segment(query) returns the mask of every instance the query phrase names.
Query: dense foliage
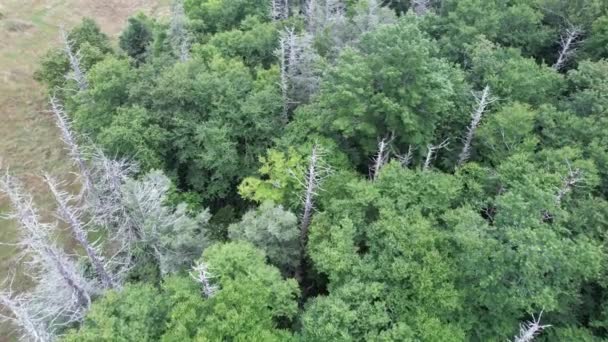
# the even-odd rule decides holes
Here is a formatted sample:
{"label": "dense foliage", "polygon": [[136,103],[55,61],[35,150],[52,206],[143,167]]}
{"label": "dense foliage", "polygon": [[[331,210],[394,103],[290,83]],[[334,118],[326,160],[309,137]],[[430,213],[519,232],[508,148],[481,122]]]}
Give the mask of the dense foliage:
{"label": "dense foliage", "polygon": [[148,262],[161,271],[155,276],[131,276],[132,284],[97,297],[82,324],[66,333],[65,341],[506,341],[519,333],[520,323],[541,317],[549,326],[536,338],[549,341],[600,341],[608,339],[608,276],[606,272],[608,215],[608,5],[602,0],[487,0],[405,1],[339,0],[290,2],[278,0],[188,0],[174,4],[171,19],[136,16],[129,20],[116,48],[90,19],[68,32],[74,49],[78,51],[89,87],[79,87],[72,77],[69,59],[59,50],[47,53],[36,76],[64,101],[77,129],[111,155],[133,158],[140,166],[139,177],[124,184],[126,193],[137,194],[147,181],[164,186],[152,216],[141,217],[146,226],[163,227],[145,241],[162,254]]}

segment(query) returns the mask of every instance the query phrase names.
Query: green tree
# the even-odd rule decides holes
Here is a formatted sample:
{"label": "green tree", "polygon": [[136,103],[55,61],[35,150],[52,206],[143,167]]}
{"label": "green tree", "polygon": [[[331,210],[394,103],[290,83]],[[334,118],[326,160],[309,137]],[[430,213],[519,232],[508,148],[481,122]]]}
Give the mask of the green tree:
{"label": "green tree", "polygon": [[300,246],[299,242],[300,232],[298,226],[298,219],[294,214],[271,202],[263,202],[259,208],[250,211],[244,214],[240,222],[233,224],[229,226],[229,238],[234,241],[247,241],[264,251],[270,263],[278,267],[287,274],[293,273],[300,262]]}
{"label": "green tree", "polygon": [[149,47],[153,39],[153,32],[151,23],[149,18],[142,14],[137,15],[128,19],[128,25],[121,34],[119,38],[119,44],[120,48],[136,61],[140,63],[144,62],[149,53]]}
{"label": "green tree", "polygon": [[464,106],[468,88],[461,72],[446,61],[438,57],[437,44],[425,35],[410,18],[404,18],[396,24],[382,26],[362,37],[359,49],[345,48],[335,66],[330,69],[323,81],[318,103],[311,110],[319,119],[318,127],[324,132],[335,137],[351,155],[356,165],[365,162],[375,153],[378,139],[394,134],[393,144],[398,151],[406,152],[409,145],[418,146],[434,142],[437,136],[451,135],[450,129],[464,124],[468,120]]}
{"label": "green tree", "polygon": [[199,20],[203,29],[206,33],[215,33],[232,29],[238,27],[241,22],[248,16],[255,16],[261,19],[269,20],[270,10],[270,1],[261,0],[186,0],[184,4],[188,17],[194,20]]}
{"label": "green tree", "polygon": [[64,337],[64,341],[141,341],[158,341],[163,333],[167,313],[169,309],[166,299],[153,286],[144,284],[136,285],[128,285],[121,291],[113,290],[108,292],[93,305],[79,330],[72,330]]}

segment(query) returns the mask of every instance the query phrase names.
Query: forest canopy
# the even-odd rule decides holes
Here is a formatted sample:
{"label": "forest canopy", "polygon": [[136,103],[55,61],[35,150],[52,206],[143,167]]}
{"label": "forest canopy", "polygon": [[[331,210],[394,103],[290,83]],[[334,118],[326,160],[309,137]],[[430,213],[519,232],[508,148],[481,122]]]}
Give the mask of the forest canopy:
{"label": "forest canopy", "polygon": [[79,194],[69,194],[60,180],[45,178],[57,201],[57,215],[83,249],[78,255],[69,254],[51,235],[55,225],[45,222],[17,180],[7,173],[0,185],[12,202],[12,216],[22,225],[21,244],[33,257],[27,267],[37,285],[27,293],[15,293],[5,286],[0,297],[24,340],[43,341],[527,341],[608,341],[608,200],[608,4],[601,0],[302,0],[175,0],[169,18],[137,15],[129,19],[117,41],[112,40],[89,18],[62,35],[63,45],[46,53],[35,76],[49,88],[52,109],[82,189]]}

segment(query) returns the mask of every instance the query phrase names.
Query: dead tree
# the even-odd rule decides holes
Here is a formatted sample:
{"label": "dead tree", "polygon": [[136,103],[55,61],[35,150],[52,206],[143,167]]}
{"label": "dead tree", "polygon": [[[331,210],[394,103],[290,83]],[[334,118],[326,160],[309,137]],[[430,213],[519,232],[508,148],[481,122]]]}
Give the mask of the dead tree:
{"label": "dead tree", "polygon": [[188,61],[190,57],[190,38],[189,33],[186,27],[186,16],[183,3],[183,0],[174,0],[171,10],[171,17],[169,33],[171,43],[175,54],[179,59],[182,62]]}
{"label": "dead tree", "polygon": [[190,272],[190,276],[196,281],[201,284],[203,297],[208,299],[214,296],[218,289],[218,287],[212,284],[211,280],[214,276],[209,272],[207,264],[201,261],[200,261],[192,268],[194,269]]}
{"label": "dead tree", "polygon": [[568,175],[563,178],[561,187],[559,188],[555,197],[556,202],[559,206],[565,195],[572,191],[574,187],[578,184],[584,181],[583,172],[579,169],[572,170],[568,163],[569,170]]}
{"label": "dead tree", "polygon": [[294,31],[294,28],[287,28],[280,34],[279,46],[275,53],[279,60],[280,72],[280,83],[279,85],[281,89],[283,108],[282,113],[283,119],[286,123],[289,119],[289,112],[292,102],[290,97],[291,87],[294,71],[298,62],[298,56],[297,37]]}
{"label": "dead tree", "polygon": [[406,154],[402,155],[397,154],[396,156],[398,159],[400,163],[403,168],[407,168],[411,163],[413,156],[413,149],[411,145],[408,146],[408,151]]}
{"label": "dead tree", "polygon": [[0,322],[8,322],[21,329],[20,341],[50,342],[53,338],[53,334],[50,330],[42,317],[32,312],[30,303],[31,299],[25,294],[15,294],[12,287],[14,277],[11,277],[4,289],[0,291],[0,305],[10,312],[10,315],[0,312]]}
{"label": "dead tree", "polygon": [[373,163],[370,170],[372,181],[377,179],[382,168],[388,161],[389,157],[389,146],[392,139],[383,138],[379,141],[377,150],[376,155],[372,159]]}
{"label": "dead tree", "polygon": [[106,268],[99,250],[97,246],[89,242],[87,233],[85,228],[86,224],[82,222],[80,209],[70,204],[76,200],[71,195],[66,192],[60,190],[57,182],[47,174],[44,178],[54,197],[57,205],[57,216],[67,224],[74,238],[84,249],[93,267],[101,282],[105,288],[114,288],[116,285],[115,281]]}
{"label": "dead tree", "polygon": [[312,33],[313,29],[315,15],[317,11],[317,0],[305,0],[303,9],[304,17],[307,29],[307,31]]}
{"label": "dead tree", "polygon": [[423,171],[428,171],[430,167],[431,163],[435,156],[437,152],[438,151],[442,149],[447,147],[449,144],[449,139],[446,139],[439,144],[437,145],[428,144],[427,147],[427,153],[425,161],[423,167]]}
{"label": "dead tree", "polygon": [[309,159],[309,163],[305,175],[305,179],[301,183],[304,187],[305,191],[302,199],[304,211],[303,209],[301,224],[301,243],[303,249],[306,245],[309,228],[315,206],[314,202],[320,188],[322,181],[329,175],[330,171],[329,167],[322,161],[323,153],[316,143],[312,149],[311,155]]}
{"label": "dead tree", "polygon": [[431,7],[431,0],[412,0],[411,5],[411,7],[414,13],[418,16],[422,16],[426,14],[430,11]]}
{"label": "dead tree", "polygon": [[62,104],[53,96],[50,101],[52,112],[55,118],[55,122],[61,133],[62,139],[65,144],[70,158],[73,164],[77,167],[81,178],[82,192],[88,195],[94,194],[94,183],[92,177],[92,173],[87,163],[82,150],[73,131],[71,122],[64,110]]}
{"label": "dead tree", "polygon": [[457,165],[460,166],[464,164],[468,160],[470,156],[470,150],[472,141],[476,130],[488,105],[497,100],[491,96],[490,90],[489,86],[486,86],[480,95],[476,95],[476,103],[475,110],[472,112],[471,117],[472,119],[468,128],[465,139],[463,148],[459,156]]}
{"label": "dead tree", "polygon": [[514,337],[513,342],[529,342],[533,341],[535,337],[548,327],[552,325],[541,325],[540,321],[542,314],[542,310],[537,319],[532,314],[532,320],[520,324],[520,330],[518,335]]}
{"label": "dead tree", "polygon": [[52,230],[57,227],[41,222],[33,203],[32,197],[24,192],[18,181],[7,173],[0,181],[0,188],[9,198],[13,211],[8,217],[14,219],[20,223],[21,231],[20,245],[28,252],[30,271],[29,275],[37,281],[42,305],[41,310],[52,310],[53,303],[60,308],[53,311],[55,312],[69,313],[70,319],[79,320],[91,303],[91,287],[78,268],[74,261],[69,258],[55,243],[52,237]]}
{"label": "dead tree", "polygon": [[557,71],[561,70],[567,61],[573,56],[576,51],[577,40],[582,34],[582,30],[577,27],[572,26],[567,28],[560,38],[560,45],[561,49],[557,60],[552,68]]}
{"label": "dead tree", "polygon": [[86,78],[86,74],[81,62],[80,50],[75,52],[73,48],[73,44],[65,30],[62,28],[60,28],[60,33],[64,51],[68,59],[70,66],[71,70],[71,74],[66,75],[66,78],[74,80],[77,84],[80,91],[88,89],[88,82]]}
{"label": "dead tree", "polygon": [[271,0],[271,19],[275,21],[287,19],[289,16],[289,0]]}

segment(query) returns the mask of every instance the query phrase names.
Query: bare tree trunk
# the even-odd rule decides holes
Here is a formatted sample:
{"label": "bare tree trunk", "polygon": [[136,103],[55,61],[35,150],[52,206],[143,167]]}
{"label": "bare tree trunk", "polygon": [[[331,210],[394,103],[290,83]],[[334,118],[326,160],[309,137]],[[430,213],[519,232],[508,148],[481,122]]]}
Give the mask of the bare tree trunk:
{"label": "bare tree trunk", "polygon": [[79,210],[69,204],[71,200],[71,196],[65,192],[60,191],[58,187],[57,182],[48,175],[45,175],[45,180],[49,187],[56,201],[58,214],[61,219],[68,224],[73,236],[84,249],[102,283],[105,288],[111,288],[115,287],[115,283],[106,268],[98,251],[88,240],[86,231],[80,217],[81,216]]}
{"label": "bare tree trunk", "polygon": [[552,65],[553,69],[558,71],[562,69],[564,65],[572,56],[576,51],[575,47],[576,41],[582,33],[582,29],[575,27],[569,27],[560,38],[560,43],[561,49],[557,60],[553,66]]}
{"label": "bare tree trunk", "polygon": [[413,156],[413,149],[411,145],[409,145],[408,148],[408,152],[404,155],[397,155],[397,159],[398,158],[400,162],[402,167],[407,168],[411,163]]}
{"label": "bare tree trunk", "polygon": [[280,73],[280,85],[283,105],[282,116],[284,122],[288,122],[289,118],[290,101],[289,96],[290,82],[289,78],[290,60],[292,47],[291,43],[293,42],[295,34],[293,28],[286,28],[281,34],[279,41],[279,47],[275,53],[279,59]]}
{"label": "bare tree trunk", "polygon": [[376,155],[373,159],[373,164],[371,168],[372,180],[376,180],[378,178],[380,171],[384,165],[388,162],[389,155],[388,146],[390,143],[390,139],[388,142],[386,138],[384,138],[379,141],[378,145],[378,149]]}
{"label": "bare tree trunk", "polygon": [[81,60],[79,52],[74,52],[72,43],[69,39],[68,35],[62,27],[60,31],[62,41],[64,46],[63,49],[67,56],[69,61],[70,66],[72,70],[72,75],[67,77],[76,81],[78,86],[81,91],[88,89],[88,80],[87,82],[85,71],[81,64]]}
{"label": "bare tree trunk", "polygon": [[56,125],[60,130],[62,137],[62,139],[66,146],[72,163],[78,168],[81,177],[81,181],[83,188],[83,192],[89,196],[95,194],[94,188],[94,184],[91,171],[87,164],[81,149],[73,132],[71,123],[62,106],[58,100],[54,97],[50,97],[50,102],[52,111],[55,117]]}
{"label": "bare tree trunk", "polygon": [[423,171],[428,171],[430,167],[432,161],[437,151],[448,146],[449,142],[448,143],[448,139],[446,139],[438,145],[434,145],[430,144],[427,145],[427,153],[425,161],[423,167]]}
{"label": "bare tree trunk", "polygon": [[469,159],[470,155],[470,150],[472,141],[474,137],[475,132],[488,105],[497,99],[491,98],[490,89],[487,85],[482,92],[480,96],[477,97],[477,104],[475,109],[471,116],[473,117],[467,131],[463,148],[459,156],[459,159],[457,165],[462,166]]}
{"label": "bare tree trunk", "polygon": [[303,202],[304,208],[301,225],[301,244],[303,248],[306,245],[309,227],[314,207],[314,199],[317,195],[317,191],[321,177],[318,169],[319,157],[317,145],[314,145],[311,154],[305,180],[305,193]]}

